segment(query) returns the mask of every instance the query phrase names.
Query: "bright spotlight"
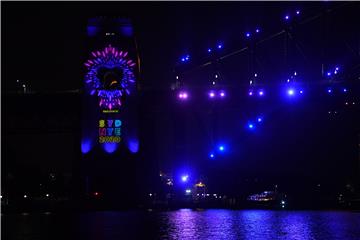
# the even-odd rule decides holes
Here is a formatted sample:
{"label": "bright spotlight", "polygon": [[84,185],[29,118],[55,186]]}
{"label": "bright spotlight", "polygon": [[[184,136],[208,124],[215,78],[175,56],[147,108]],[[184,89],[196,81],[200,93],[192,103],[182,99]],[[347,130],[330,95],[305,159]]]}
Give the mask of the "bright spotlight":
{"label": "bright spotlight", "polygon": [[223,91],[220,92],[220,97],[223,97],[221,98],[225,97],[225,92]]}
{"label": "bright spotlight", "polygon": [[296,12],[296,15],[299,15],[300,13],[300,11],[298,9]]}
{"label": "bright spotlight", "polygon": [[208,51],[209,54],[211,51],[212,51],[210,47],[207,51]]}
{"label": "bright spotlight", "polygon": [[303,90],[300,90],[299,93],[302,94],[303,94]]}
{"label": "bright spotlight", "polygon": [[218,46],[218,49],[221,49],[223,47],[222,44],[218,44],[217,48]]}
{"label": "bright spotlight", "polygon": [[249,96],[252,96],[253,95],[253,91],[251,89],[248,93]]}
{"label": "bright spotlight", "polygon": [[213,159],[215,156],[212,152],[209,156],[209,157]]}
{"label": "bright spotlight", "polygon": [[249,123],[248,126],[249,129],[254,129],[255,126],[253,125],[255,124]]}
{"label": "bright spotlight", "polygon": [[182,100],[186,100],[188,97],[188,93],[183,91],[178,94],[178,98]]}
{"label": "bright spotlight", "polygon": [[189,177],[188,175],[183,175],[181,178],[182,182],[187,182]]}
{"label": "bright spotlight", "polygon": [[260,31],[260,29],[258,28],[254,31],[257,33],[261,32]]}
{"label": "bright spotlight", "polygon": [[226,148],[222,145],[221,145],[218,147],[219,151],[223,152],[225,149]]}
{"label": "bright spotlight", "polygon": [[260,95],[258,96],[263,96],[264,95],[264,91],[263,90],[259,90],[258,94]]}
{"label": "bright spotlight", "polygon": [[288,89],[287,93],[288,93],[289,96],[293,96],[295,94],[294,89]]}
{"label": "bright spotlight", "polygon": [[257,120],[259,123],[262,122],[263,118],[262,120],[262,117],[258,117]]}
{"label": "bright spotlight", "polygon": [[208,94],[210,98],[214,98],[215,96],[215,95],[214,91],[210,91]]}
{"label": "bright spotlight", "polygon": [[247,33],[245,34],[248,39],[250,37],[250,33]]}
{"label": "bright spotlight", "polygon": [[290,18],[289,14],[288,16],[287,14],[285,17],[285,20],[289,20]]}
{"label": "bright spotlight", "polygon": [[327,76],[330,77],[331,76],[331,72],[327,72]]}
{"label": "bright spotlight", "polygon": [[332,93],[332,89],[328,88],[330,89],[327,89],[328,94],[329,93]]}
{"label": "bright spotlight", "polygon": [[345,88],[343,88],[343,92],[347,92],[347,89]]}

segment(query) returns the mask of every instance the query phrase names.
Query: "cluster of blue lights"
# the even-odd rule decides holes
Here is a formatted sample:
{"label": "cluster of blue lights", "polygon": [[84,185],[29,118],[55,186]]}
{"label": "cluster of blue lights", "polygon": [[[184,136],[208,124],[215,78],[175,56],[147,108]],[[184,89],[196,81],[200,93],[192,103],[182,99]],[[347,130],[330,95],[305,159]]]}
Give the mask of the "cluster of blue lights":
{"label": "cluster of blue lights", "polygon": [[338,74],[340,70],[341,69],[337,66],[335,67],[333,68],[335,69],[329,70],[327,71],[325,75],[327,75],[325,76],[329,78],[331,77]]}
{"label": "cluster of blue lights", "polygon": [[328,87],[326,90],[326,92],[330,95],[334,94],[335,92],[339,92],[345,94],[349,92],[351,90],[345,87],[337,88],[332,87]]}
{"label": "cluster of blue lights", "polygon": [[255,89],[251,89],[248,91],[248,95],[251,96],[257,96],[262,97],[266,94],[265,93],[264,89],[260,89],[256,90]]}
{"label": "cluster of blue lights", "polygon": [[190,59],[190,55],[185,55],[187,56],[184,56],[181,58],[181,62],[188,62]]}
{"label": "cluster of blue lights", "polygon": [[[283,91],[285,92],[285,96],[286,96],[290,98],[294,98],[302,95],[305,93],[304,89],[294,84],[289,84]],[[220,90],[216,91],[214,90],[210,90],[207,94],[209,99],[225,99],[227,95],[225,90]],[[261,98],[265,96],[266,94],[264,88],[254,89],[256,88],[251,88],[248,92],[248,96],[251,97],[257,97]],[[327,87],[326,92],[330,95],[334,93],[336,92],[334,91],[340,92],[344,94],[350,92],[350,89],[346,87],[335,88],[331,87]],[[190,95],[188,91],[181,90],[177,95],[178,99],[185,101],[189,99],[189,95]]]}
{"label": "cluster of blue lights", "polygon": [[215,159],[218,154],[220,155],[226,152],[227,148],[224,144],[218,144],[215,149],[216,150],[211,151],[209,154],[209,158],[211,159]]}
{"label": "cluster of blue lights", "polygon": [[[222,43],[218,43],[215,48],[216,49],[220,50],[221,49],[223,48],[223,44]],[[213,49],[212,48],[208,48],[207,51],[208,53],[212,53],[213,51]]]}
{"label": "cluster of blue lights", "polygon": [[[251,39],[252,33],[253,32],[246,32],[245,35],[245,37],[249,39],[250,37]],[[260,28],[256,28],[254,31],[254,35],[257,34],[261,33],[260,32]]]}
{"label": "cluster of blue lights", "polygon": [[[286,14],[284,17],[285,22],[286,21],[289,21],[291,19],[291,15],[290,14]],[[301,10],[296,10],[295,12],[295,16],[299,16],[301,12],[299,11]]]}
{"label": "cluster of blue lights", "polygon": [[257,120],[250,121],[248,122],[247,127],[249,130],[253,130],[257,127],[256,126],[263,123],[263,117],[261,116],[259,116],[255,119]]}

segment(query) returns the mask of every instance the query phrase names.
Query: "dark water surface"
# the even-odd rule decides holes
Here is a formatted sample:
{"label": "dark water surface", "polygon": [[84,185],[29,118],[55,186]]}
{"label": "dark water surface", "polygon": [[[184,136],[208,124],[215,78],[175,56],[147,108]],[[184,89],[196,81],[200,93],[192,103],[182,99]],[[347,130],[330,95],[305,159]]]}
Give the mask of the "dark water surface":
{"label": "dark water surface", "polygon": [[32,240],[55,239],[73,240],[84,239],[104,240],[113,239],[197,239],[205,240],[234,239],[297,239],[301,240],[312,239],[360,239],[360,213],[340,211],[281,211],[259,210],[197,210],[184,209],[165,212],[146,211],[100,212],[76,213],[51,213],[3,214],[1,218],[2,222],[2,239],[27,239]]}

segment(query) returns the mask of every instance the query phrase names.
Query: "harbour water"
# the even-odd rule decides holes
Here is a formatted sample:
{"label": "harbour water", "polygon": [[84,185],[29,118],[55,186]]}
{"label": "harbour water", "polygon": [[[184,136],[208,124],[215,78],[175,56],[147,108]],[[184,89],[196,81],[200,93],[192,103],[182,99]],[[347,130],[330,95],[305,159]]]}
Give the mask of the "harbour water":
{"label": "harbour water", "polygon": [[59,239],[75,240],[79,239],[100,240],[139,239],[198,239],[202,240],[239,239],[297,239],[301,240],[312,239],[347,239],[351,240],[360,239],[360,212],[334,211],[283,211],[261,210],[226,210],[222,209],[202,210],[181,209],[173,211],[112,211],[77,213],[54,213],[56,212],[2,214],[2,239],[26,239],[30,240]]}

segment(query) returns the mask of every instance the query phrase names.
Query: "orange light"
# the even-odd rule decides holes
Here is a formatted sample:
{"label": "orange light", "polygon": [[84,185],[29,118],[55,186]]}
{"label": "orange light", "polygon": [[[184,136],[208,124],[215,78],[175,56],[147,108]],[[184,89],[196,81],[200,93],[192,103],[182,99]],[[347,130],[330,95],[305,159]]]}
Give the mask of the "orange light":
{"label": "orange light", "polygon": [[198,183],[194,185],[198,187],[204,187],[206,185],[201,182]]}
{"label": "orange light", "polygon": [[118,82],[115,80],[113,80],[110,84],[111,87],[113,84],[117,84]]}

